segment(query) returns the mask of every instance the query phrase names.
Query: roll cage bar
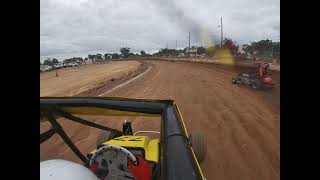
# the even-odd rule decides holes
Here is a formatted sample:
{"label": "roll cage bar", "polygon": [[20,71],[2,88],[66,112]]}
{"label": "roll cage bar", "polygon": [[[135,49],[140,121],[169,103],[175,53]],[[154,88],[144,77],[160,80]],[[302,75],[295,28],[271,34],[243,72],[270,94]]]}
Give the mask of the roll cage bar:
{"label": "roll cage bar", "polygon": [[40,144],[44,142],[57,133],[77,156],[86,164],[88,161],[87,157],[81,153],[64,131],[62,127],[56,120],[57,117],[63,117],[68,120],[92,127],[108,131],[121,135],[126,134],[121,131],[100,125],[89,121],[79,117],[75,116],[68,112],[63,108],[74,107],[96,107],[122,111],[137,112],[151,114],[157,114],[161,115],[160,162],[159,160],[161,179],[184,179],[188,180],[195,179],[204,179],[201,170],[194,154],[182,119],[176,106],[172,100],[156,100],[138,99],[116,98],[91,98],[85,97],[81,98],[67,97],[49,98],[40,98],[40,118],[44,117],[49,121],[52,126],[49,130],[41,134],[40,135]]}

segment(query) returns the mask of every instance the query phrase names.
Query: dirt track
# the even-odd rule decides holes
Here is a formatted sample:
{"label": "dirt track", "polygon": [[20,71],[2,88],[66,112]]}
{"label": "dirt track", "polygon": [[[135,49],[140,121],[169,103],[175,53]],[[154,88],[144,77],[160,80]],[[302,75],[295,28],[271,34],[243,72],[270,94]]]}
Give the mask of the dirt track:
{"label": "dirt track", "polygon": [[[106,96],[118,96],[140,98],[173,99],[179,106],[189,132],[195,130],[201,130],[207,135],[208,151],[207,156],[201,166],[207,179],[244,179],[261,180],[280,179],[280,97],[279,93],[280,87],[280,79],[278,73],[274,74],[274,78],[278,86],[272,91],[254,91],[244,86],[240,86],[231,84],[231,77],[235,75],[240,69],[220,65],[189,63],[174,63],[162,61],[153,61],[151,65],[150,71],[140,78],[124,86],[105,95]],[[89,131],[84,131],[82,127],[78,126],[74,126],[71,128],[66,128],[73,139],[78,146],[79,142],[86,142],[80,139],[92,140],[92,142],[86,144],[82,143],[81,148],[84,152],[89,149],[93,148],[97,133]],[[56,137],[50,142],[50,149],[45,147],[47,145],[41,145],[41,158],[45,159],[54,155],[58,155],[58,157],[66,157],[70,156],[70,150],[63,146],[60,140]],[[134,119],[134,129],[151,128],[153,125],[143,125],[136,122],[140,119]],[[112,124],[120,128],[120,122],[113,122]],[[68,123],[64,123],[64,127],[70,127]],[[53,147],[52,143],[61,146],[59,147]]]}
{"label": "dirt track", "polygon": [[129,61],[123,62],[119,61],[117,62],[113,62],[109,64],[95,64],[83,65],[79,67],[66,68],[58,70],[58,77],[56,77],[56,70],[44,73],[40,73],[40,96],[73,96],[93,88],[97,86],[101,83],[107,80],[118,77],[136,70],[140,64],[138,61]]}

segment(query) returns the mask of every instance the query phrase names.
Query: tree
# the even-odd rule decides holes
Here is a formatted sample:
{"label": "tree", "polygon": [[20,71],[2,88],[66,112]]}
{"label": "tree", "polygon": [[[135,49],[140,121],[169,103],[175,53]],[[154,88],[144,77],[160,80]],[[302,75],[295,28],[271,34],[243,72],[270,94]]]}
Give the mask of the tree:
{"label": "tree", "polygon": [[53,58],[51,62],[52,64],[56,64],[60,62],[55,58]]}
{"label": "tree", "polygon": [[143,50],[140,52],[140,54],[143,58],[146,54]]}
{"label": "tree", "polygon": [[265,60],[271,60],[273,57],[278,56],[279,58],[280,54],[280,42],[272,42],[271,40],[267,39],[265,40],[261,40],[256,42],[252,42],[249,46],[249,44],[244,44],[242,47],[242,49],[247,53],[245,54],[249,54],[253,55],[254,52],[255,54],[255,56],[261,58]]}
{"label": "tree", "polygon": [[105,54],[104,55],[104,59],[110,59],[110,55],[112,54],[107,53]]}
{"label": "tree", "polygon": [[82,57],[78,57],[77,60],[81,62],[85,61],[84,60]]}
{"label": "tree", "polygon": [[119,54],[115,53],[112,54],[112,59],[119,59]]}
{"label": "tree", "polygon": [[49,66],[53,65],[51,60],[52,59],[49,58],[45,59],[43,65],[49,65]]}
{"label": "tree", "polygon": [[98,60],[102,60],[103,58],[102,59],[102,54],[99,54],[99,53],[95,55],[95,58]]}
{"label": "tree", "polygon": [[257,42],[253,42],[252,41],[251,46],[256,52],[257,50],[257,54],[261,54],[270,53],[273,51],[274,52],[280,52],[280,42],[272,42],[271,40],[265,39],[267,40],[261,40]]}
{"label": "tree", "polygon": [[232,39],[225,38],[223,42],[223,48],[226,48],[230,50],[232,54],[237,54],[239,49],[239,46],[237,45],[236,44],[233,40],[232,42]]}
{"label": "tree", "polygon": [[242,45],[242,50],[245,51],[245,52],[248,56],[248,54],[253,54],[253,52],[254,50],[252,46],[247,44],[243,44],[245,45]]}
{"label": "tree", "polygon": [[67,59],[63,60],[64,65],[65,64],[67,63],[78,62],[76,63],[81,62],[83,61],[83,58],[79,57],[74,57]]}
{"label": "tree", "polygon": [[265,39],[267,40],[261,40],[257,42],[252,42],[251,45],[254,50],[259,54],[266,52],[271,52],[273,51],[280,52],[280,42],[272,42],[271,40]]}
{"label": "tree", "polygon": [[88,57],[88,59],[93,60],[94,60],[94,57],[96,56],[89,54]]}
{"label": "tree", "polygon": [[177,56],[179,54],[180,50],[173,49],[169,49],[165,48],[166,49],[161,49],[160,51],[155,54],[155,55],[166,56]]}
{"label": "tree", "polygon": [[197,53],[200,54],[205,54],[206,52],[206,48],[205,48],[201,46],[197,48]]}
{"label": "tree", "polygon": [[273,51],[279,53],[280,53],[280,42],[273,42]]}
{"label": "tree", "polygon": [[122,47],[121,49],[120,47],[120,51],[123,56],[123,57],[127,58],[129,56],[130,52],[130,48],[126,47]]}

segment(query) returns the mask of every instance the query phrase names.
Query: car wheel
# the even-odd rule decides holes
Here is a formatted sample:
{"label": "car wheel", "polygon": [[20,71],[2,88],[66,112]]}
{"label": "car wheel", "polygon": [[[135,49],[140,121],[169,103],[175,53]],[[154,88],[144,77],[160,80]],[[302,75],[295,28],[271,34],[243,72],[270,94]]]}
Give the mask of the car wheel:
{"label": "car wheel", "polygon": [[206,155],[207,149],[206,139],[204,134],[200,132],[195,132],[190,135],[190,139],[191,145],[198,161],[199,161],[199,163],[203,161]]}
{"label": "car wheel", "polygon": [[235,78],[232,78],[232,84],[236,84],[236,82]]}
{"label": "car wheel", "polygon": [[254,89],[259,89],[261,87],[261,83],[257,80],[258,81],[253,81],[251,85],[251,88]]}

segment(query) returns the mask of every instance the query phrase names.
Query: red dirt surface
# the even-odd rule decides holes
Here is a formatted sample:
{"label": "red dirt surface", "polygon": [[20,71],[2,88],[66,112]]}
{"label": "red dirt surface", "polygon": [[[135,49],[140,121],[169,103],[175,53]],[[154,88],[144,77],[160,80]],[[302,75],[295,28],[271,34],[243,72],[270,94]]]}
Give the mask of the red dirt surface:
{"label": "red dirt surface", "polygon": [[[102,81],[102,83],[113,78],[118,78],[124,76],[131,73],[136,70],[140,68],[141,63],[137,61],[116,61],[111,63],[82,65],[78,67],[72,67],[60,69],[42,73],[40,73],[40,96],[74,96],[88,90],[98,86]],[[58,76],[55,76],[57,72]]]}
{"label": "red dirt surface", "polygon": [[[173,63],[165,61],[148,61],[152,64],[150,71],[140,78],[128,84],[105,95],[106,96],[116,96],[138,98],[173,99],[180,109],[189,133],[196,130],[200,130],[205,133],[207,140],[207,155],[204,161],[201,165],[204,174],[207,179],[246,180],[250,179],[254,180],[258,179],[261,180],[280,179],[280,75],[276,72],[273,73],[274,79],[277,85],[273,90],[267,91],[262,91],[252,90],[245,86],[231,84],[231,78],[246,68],[241,68],[221,65],[179,62]],[[88,152],[90,148],[94,148],[97,134],[80,127],[81,125],[72,126],[66,123],[63,126],[76,144],[84,153]],[[56,157],[71,159],[71,151],[61,143],[63,142],[56,137],[51,139],[47,144],[41,144],[40,159],[58,158]],[[134,130],[152,130],[155,124],[148,125],[140,123],[133,123]],[[121,128],[122,121],[112,123],[117,128]],[[45,123],[40,126],[44,127]]]}

